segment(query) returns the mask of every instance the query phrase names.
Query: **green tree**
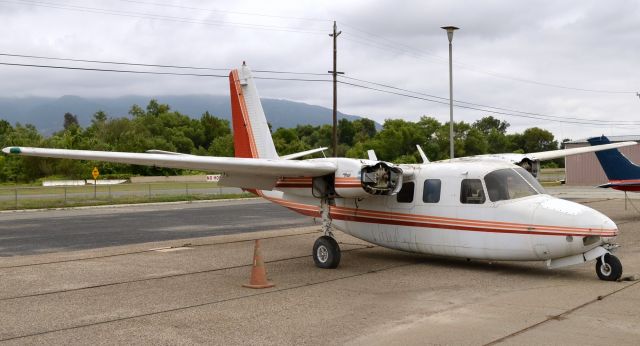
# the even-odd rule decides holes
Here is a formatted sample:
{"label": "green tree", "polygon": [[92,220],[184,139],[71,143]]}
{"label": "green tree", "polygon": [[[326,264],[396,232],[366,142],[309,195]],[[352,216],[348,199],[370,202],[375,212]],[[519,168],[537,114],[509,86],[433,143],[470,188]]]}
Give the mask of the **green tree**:
{"label": "green tree", "polygon": [[521,147],[525,153],[529,153],[543,151],[554,150],[558,149],[558,142],[554,138],[553,134],[546,130],[541,129],[537,127],[532,127],[534,128],[529,128],[524,131],[521,138]]}
{"label": "green tree", "polygon": [[213,141],[217,138],[225,136],[231,134],[230,125],[228,120],[224,120],[213,116],[207,111],[200,117],[200,122],[203,129],[203,133],[205,146],[207,149]]}
{"label": "green tree", "polygon": [[64,120],[63,127],[65,130],[69,129],[73,127],[79,127],[79,123],[76,115],[68,112],[64,114]]}
{"label": "green tree", "polygon": [[352,146],[354,141],[355,129],[351,121],[343,118],[339,120],[337,128],[338,134],[338,143],[344,144],[348,146]]}
{"label": "green tree", "polygon": [[510,125],[508,122],[500,120],[491,116],[486,116],[476,121],[472,125],[472,127],[480,131],[485,135],[490,134],[494,130],[500,133],[505,134],[507,129]]}

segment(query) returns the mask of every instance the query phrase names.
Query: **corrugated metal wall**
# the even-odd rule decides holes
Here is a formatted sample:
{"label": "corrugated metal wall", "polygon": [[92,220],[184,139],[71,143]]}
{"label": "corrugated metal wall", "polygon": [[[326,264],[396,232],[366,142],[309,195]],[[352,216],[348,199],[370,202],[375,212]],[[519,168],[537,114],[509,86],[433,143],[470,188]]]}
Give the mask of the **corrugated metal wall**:
{"label": "corrugated metal wall", "polygon": [[[569,156],[565,158],[566,179],[566,185],[583,186],[590,186],[602,184],[608,182],[608,180],[594,152],[584,154]],[[621,153],[636,164],[640,164],[640,145],[635,146],[620,148]],[[588,143],[577,143],[575,144],[567,143],[566,148],[572,148],[588,146]]]}

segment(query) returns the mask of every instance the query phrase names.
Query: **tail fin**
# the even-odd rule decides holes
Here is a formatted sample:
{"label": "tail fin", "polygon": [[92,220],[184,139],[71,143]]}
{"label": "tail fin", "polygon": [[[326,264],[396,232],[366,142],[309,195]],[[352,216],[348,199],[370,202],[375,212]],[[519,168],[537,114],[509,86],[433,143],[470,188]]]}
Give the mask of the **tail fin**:
{"label": "tail fin", "polygon": [[[617,149],[610,149],[596,152],[595,153],[598,159],[609,180],[619,180],[640,179],[640,166],[633,163]],[[591,145],[601,145],[610,143],[609,139],[604,136],[599,137],[589,138],[588,141]]]}
{"label": "tail fin", "polygon": [[269,128],[253,78],[252,78],[250,69],[243,63],[242,67],[238,70],[232,70],[229,75],[231,100],[232,121],[234,134],[234,148],[236,157],[255,158],[277,159],[278,157]]}

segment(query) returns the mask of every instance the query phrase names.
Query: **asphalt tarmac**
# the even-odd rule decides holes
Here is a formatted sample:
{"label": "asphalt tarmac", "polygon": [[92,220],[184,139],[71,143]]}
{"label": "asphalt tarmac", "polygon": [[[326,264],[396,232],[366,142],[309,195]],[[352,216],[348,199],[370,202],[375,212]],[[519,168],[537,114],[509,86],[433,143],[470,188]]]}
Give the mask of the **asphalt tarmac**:
{"label": "asphalt tarmac", "polygon": [[0,257],[27,255],[63,251],[88,249],[156,241],[184,239],[208,236],[250,232],[267,229],[280,229],[313,225],[313,220],[259,199],[237,201],[219,201],[195,203],[157,204],[150,205],[146,204],[99,208],[84,208],[0,213]]}
{"label": "asphalt tarmac", "polygon": [[[550,271],[541,263],[468,261],[410,254],[373,246],[341,233],[336,234],[343,252],[341,266],[335,270],[317,270],[310,255],[312,243],[320,234],[318,225],[284,228],[277,222],[263,225],[248,218],[230,221],[231,226],[254,228],[254,232],[223,235],[199,234],[203,237],[146,242],[133,241],[111,246],[89,246],[77,251],[72,247],[45,246],[47,253],[2,257],[0,263],[0,344],[215,344],[234,345],[257,344],[289,345],[312,344],[386,345],[463,344],[524,344],[637,345],[640,339],[640,281],[604,282],[596,278],[593,262]],[[621,198],[597,196],[582,202],[609,215],[618,225],[621,232],[618,241],[622,246],[616,254],[624,264],[624,276],[640,274],[640,213],[633,208],[624,208],[625,201]],[[129,218],[119,228],[146,228],[145,218],[160,207],[183,212],[182,225],[188,227],[204,225],[208,219],[198,219],[199,212],[187,218],[185,209],[200,210],[198,204],[148,206],[150,210],[140,211],[133,208],[63,210],[92,219],[114,214]],[[277,286],[262,290],[242,288],[250,276],[254,239],[262,239],[262,250],[269,278]],[[0,214],[0,222],[22,220],[26,230],[29,223],[54,224],[48,212]],[[235,207],[257,217],[262,204],[255,201],[238,201],[236,206],[216,205],[228,215]],[[0,234],[1,244],[17,235]],[[153,226],[178,227],[166,221]],[[63,224],[69,220],[68,215],[57,220]],[[278,209],[266,209],[267,214],[276,213]],[[138,226],[126,226],[139,220]]]}

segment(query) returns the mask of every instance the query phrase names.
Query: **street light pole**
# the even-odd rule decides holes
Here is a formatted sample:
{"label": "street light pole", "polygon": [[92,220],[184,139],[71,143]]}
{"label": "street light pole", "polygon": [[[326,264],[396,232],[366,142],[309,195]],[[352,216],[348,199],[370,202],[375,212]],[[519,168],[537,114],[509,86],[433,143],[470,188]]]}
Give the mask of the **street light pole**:
{"label": "street light pole", "polygon": [[453,35],[454,31],[460,29],[454,26],[446,26],[440,28],[446,30],[448,38],[449,44],[449,84],[450,106],[450,159],[454,159],[454,134],[453,111],[453,92],[452,69],[452,43]]}

